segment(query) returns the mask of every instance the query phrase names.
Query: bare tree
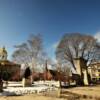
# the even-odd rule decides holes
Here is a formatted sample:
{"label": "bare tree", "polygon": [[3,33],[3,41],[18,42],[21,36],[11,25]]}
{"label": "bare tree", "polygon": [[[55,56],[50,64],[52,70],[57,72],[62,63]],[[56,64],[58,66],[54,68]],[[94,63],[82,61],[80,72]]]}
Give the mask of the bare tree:
{"label": "bare tree", "polygon": [[97,59],[97,50],[99,54],[99,58],[100,56],[100,47],[98,42],[97,44],[97,41],[93,36],[80,34],[81,33],[68,33],[70,34],[65,34],[63,38],[61,40],[56,50],[56,56],[58,60],[62,62],[63,61],[71,62],[69,63],[74,67],[72,68],[76,69],[74,63],[74,58],[76,58],[80,57],[84,59],[88,62],[90,63],[92,61],[96,59]]}
{"label": "bare tree", "polygon": [[37,61],[39,63],[43,63],[44,58],[45,54],[45,52],[43,50],[43,43],[42,38],[40,34],[36,34],[38,35],[30,35],[29,39],[24,43],[23,43],[19,45],[14,46],[16,49],[13,54],[12,57],[13,61],[17,61],[16,62],[21,64],[24,63],[31,63],[33,68],[35,66],[36,66]]}

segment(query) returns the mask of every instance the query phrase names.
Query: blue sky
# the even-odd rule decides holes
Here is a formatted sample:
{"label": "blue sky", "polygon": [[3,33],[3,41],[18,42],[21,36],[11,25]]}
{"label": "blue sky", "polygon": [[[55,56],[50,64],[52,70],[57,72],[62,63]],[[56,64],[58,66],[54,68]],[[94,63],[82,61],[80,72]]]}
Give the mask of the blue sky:
{"label": "blue sky", "polygon": [[94,35],[98,37],[99,39],[100,35],[100,1],[98,0],[0,0],[0,47],[5,46],[6,46],[7,49],[9,54],[9,58],[11,58],[11,54],[12,54],[14,50],[13,46],[16,44],[19,44],[25,41],[26,41],[31,33],[35,34],[40,33],[42,34],[44,42],[44,46],[49,55],[49,56],[54,58],[55,46],[57,43],[65,33],[73,32],[77,32]]}

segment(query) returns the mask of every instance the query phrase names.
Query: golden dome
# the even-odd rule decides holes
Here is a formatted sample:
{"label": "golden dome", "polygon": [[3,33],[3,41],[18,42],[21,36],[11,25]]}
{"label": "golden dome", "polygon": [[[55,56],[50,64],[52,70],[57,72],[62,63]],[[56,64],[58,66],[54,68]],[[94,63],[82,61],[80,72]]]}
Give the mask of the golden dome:
{"label": "golden dome", "polygon": [[8,54],[7,53],[7,52],[5,48],[5,47],[1,48],[0,49],[0,55]]}
{"label": "golden dome", "polygon": [[7,60],[7,52],[5,48],[5,47],[1,48],[0,49],[0,60]]}

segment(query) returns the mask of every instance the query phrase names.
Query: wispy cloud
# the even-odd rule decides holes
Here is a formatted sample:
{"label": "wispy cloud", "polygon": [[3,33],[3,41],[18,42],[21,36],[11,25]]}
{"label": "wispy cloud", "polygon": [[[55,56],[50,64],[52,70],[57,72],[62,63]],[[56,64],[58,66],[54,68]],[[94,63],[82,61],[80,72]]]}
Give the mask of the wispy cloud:
{"label": "wispy cloud", "polygon": [[56,49],[59,44],[60,41],[57,41],[52,44],[52,48],[54,52],[54,57],[52,58],[55,64],[56,62],[57,64],[56,56],[55,51],[56,53]]}
{"label": "wispy cloud", "polygon": [[94,35],[94,39],[95,37],[99,43],[100,41],[100,32],[98,32]]}
{"label": "wispy cloud", "polygon": [[59,44],[59,41],[57,41],[51,46],[55,49],[56,49]]}
{"label": "wispy cloud", "polygon": [[46,51],[48,55],[48,57],[50,57],[53,61],[55,64],[57,62],[56,58],[56,54],[55,54],[57,46],[58,46],[59,42],[60,41],[55,41],[55,42],[51,44],[51,45],[46,48]]}

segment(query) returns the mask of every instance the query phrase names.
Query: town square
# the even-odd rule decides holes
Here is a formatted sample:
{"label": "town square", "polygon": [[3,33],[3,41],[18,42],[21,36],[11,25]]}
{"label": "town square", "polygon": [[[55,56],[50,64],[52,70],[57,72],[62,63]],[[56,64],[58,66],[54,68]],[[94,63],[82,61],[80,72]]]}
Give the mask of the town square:
{"label": "town square", "polygon": [[100,5],[100,0],[0,0],[0,100],[50,100],[54,99],[55,100],[100,100]]}

